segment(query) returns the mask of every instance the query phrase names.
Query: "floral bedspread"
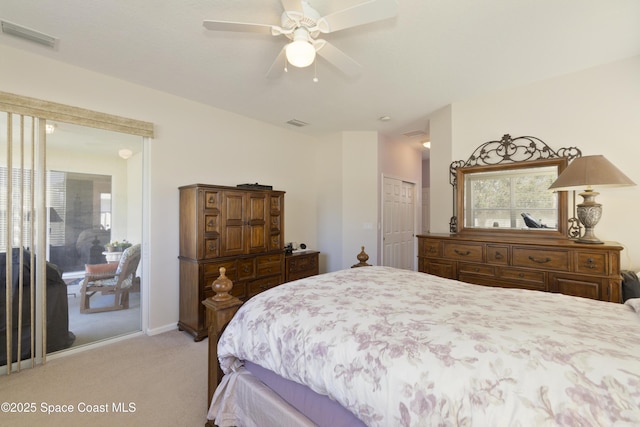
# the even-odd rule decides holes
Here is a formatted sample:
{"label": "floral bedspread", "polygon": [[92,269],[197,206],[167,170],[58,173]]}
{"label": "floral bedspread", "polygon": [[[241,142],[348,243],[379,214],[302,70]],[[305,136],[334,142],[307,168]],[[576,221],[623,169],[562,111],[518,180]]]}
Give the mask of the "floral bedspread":
{"label": "floral bedspread", "polygon": [[640,298],[623,305],[556,294],[470,285],[421,273],[384,267],[367,267],[344,270],[284,284],[253,298],[243,305],[222,336],[218,350],[223,370],[227,373],[249,360],[336,400],[370,426],[527,426],[536,425],[607,426],[639,426],[640,420]]}

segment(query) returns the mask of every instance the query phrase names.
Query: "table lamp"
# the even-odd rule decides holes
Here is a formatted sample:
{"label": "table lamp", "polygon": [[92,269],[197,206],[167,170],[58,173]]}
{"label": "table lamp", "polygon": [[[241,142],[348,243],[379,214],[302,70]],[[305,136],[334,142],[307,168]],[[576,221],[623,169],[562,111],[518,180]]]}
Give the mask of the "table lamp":
{"label": "table lamp", "polygon": [[575,158],[548,189],[556,191],[567,191],[579,188],[587,188],[579,195],[583,197],[583,202],[577,205],[577,215],[580,222],[585,228],[584,235],[576,240],[581,243],[588,243],[597,244],[604,243],[595,236],[594,229],[602,214],[602,205],[596,202],[595,198],[599,193],[592,188],[630,186],[636,184],[602,155],[594,155]]}

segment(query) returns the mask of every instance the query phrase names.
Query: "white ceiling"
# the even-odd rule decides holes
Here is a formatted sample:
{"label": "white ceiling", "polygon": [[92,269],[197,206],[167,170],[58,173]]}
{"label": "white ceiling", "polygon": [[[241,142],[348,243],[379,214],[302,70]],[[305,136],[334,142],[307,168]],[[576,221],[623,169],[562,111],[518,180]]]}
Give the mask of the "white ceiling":
{"label": "white ceiling", "polygon": [[[398,0],[398,17],[329,34],[323,37],[362,65],[362,74],[356,78],[347,78],[321,59],[317,60],[318,83],[312,82],[314,67],[299,69],[289,66],[289,72],[276,79],[265,79],[265,75],[287,39],[256,34],[214,32],[203,29],[202,20],[209,19],[279,24],[282,7],[279,0],[123,0],[101,1],[73,0],[2,0],[0,18],[59,38],[54,50],[0,32],[0,43],[5,44],[280,126],[314,135],[347,130],[374,130],[394,138],[404,138],[405,133],[428,130],[427,115],[452,102],[565,74],[640,54],[640,0]],[[308,0],[321,15],[357,4],[366,0]],[[285,123],[294,118],[310,124],[300,129]],[[415,145],[422,136],[405,139]],[[378,119],[386,114],[391,120],[384,122]]]}

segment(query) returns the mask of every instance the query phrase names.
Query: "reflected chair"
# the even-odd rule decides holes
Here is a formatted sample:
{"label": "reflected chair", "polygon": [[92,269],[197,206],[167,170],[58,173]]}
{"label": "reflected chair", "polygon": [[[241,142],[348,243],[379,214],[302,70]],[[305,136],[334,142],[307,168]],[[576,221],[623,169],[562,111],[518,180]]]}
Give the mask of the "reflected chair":
{"label": "reflected chair", "polygon": [[524,221],[528,228],[548,228],[547,226],[543,224],[528,213],[527,213],[522,212],[521,215],[522,216]]}
{"label": "reflected chair", "polygon": [[[127,309],[129,308],[129,292],[131,287],[139,281],[139,277],[136,277],[136,271],[140,260],[141,252],[141,245],[137,244],[126,249],[123,253],[118,263],[102,264],[89,264],[85,266],[85,277],[81,285],[80,292],[80,313],[91,313]],[[114,295],[114,300],[113,305],[90,308],[90,298],[97,293],[104,295]]]}

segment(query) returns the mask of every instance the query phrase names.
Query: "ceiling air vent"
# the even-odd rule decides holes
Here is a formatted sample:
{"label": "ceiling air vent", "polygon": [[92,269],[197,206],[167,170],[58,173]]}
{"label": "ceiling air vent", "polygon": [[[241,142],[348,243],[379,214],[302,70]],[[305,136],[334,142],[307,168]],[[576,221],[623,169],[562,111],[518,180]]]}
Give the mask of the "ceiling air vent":
{"label": "ceiling air vent", "polygon": [[413,137],[417,136],[426,135],[426,134],[424,131],[420,130],[415,130],[417,131],[413,131],[402,134],[407,137]]}
{"label": "ceiling air vent", "polygon": [[56,38],[40,32],[26,28],[22,26],[2,20],[0,22],[1,28],[3,33],[18,37],[33,42],[52,48],[54,48],[58,39]]}
{"label": "ceiling air vent", "polygon": [[298,127],[303,127],[309,125],[308,123],[296,119],[292,119],[288,121],[285,123]]}

